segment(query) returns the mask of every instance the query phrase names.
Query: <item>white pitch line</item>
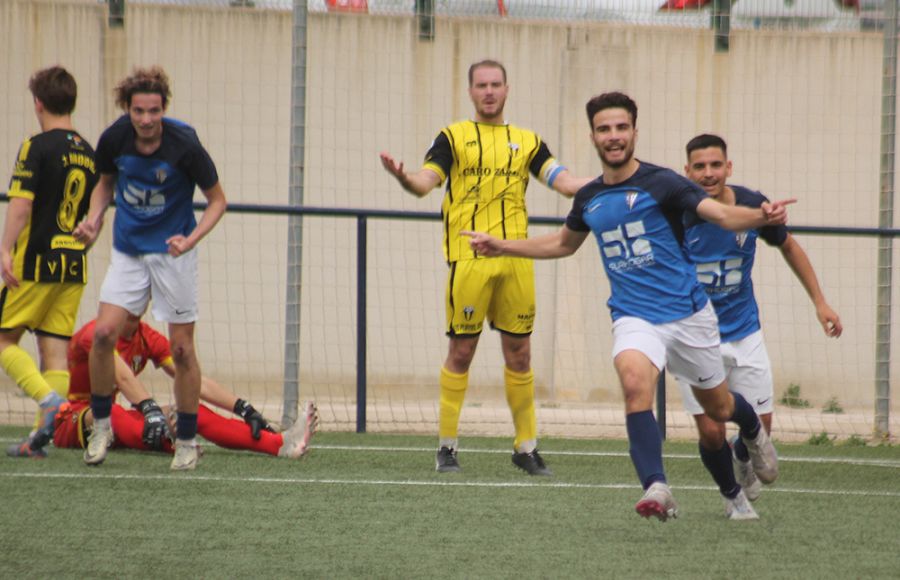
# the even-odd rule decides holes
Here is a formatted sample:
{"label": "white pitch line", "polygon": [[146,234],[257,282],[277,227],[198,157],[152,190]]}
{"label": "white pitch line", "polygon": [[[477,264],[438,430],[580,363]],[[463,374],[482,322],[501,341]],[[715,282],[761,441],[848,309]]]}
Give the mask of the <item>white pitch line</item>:
{"label": "white pitch line", "polygon": [[[45,473],[21,472],[19,473],[0,473],[0,477],[11,478],[42,479],[87,479],[98,480],[165,481],[178,483],[184,481],[231,483],[249,483],[327,485],[422,487],[497,488],[588,489],[627,490],[641,489],[637,484],[593,484],[550,482],[541,483],[523,482],[462,482],[440,481],[388,480],[368,480],[296,478],[231,477],[178,474],[158,475],[136,474],[68,473]],[[848,490],[820,490],[801,488],[795,489],[766,487],[766,493],[809,494],[840,496],[852,496],[900,498],[900,492]],[[714,486],[673,486],[675,491],[718,491]]]}
{"label": "white pitch line", "polygon": [[[791,463],[836,464],[854,465],[900,469],[900,460],[882,459],[862,459],[846,457],[827,457],[779,456],[779,461]],[[433,453],[435,448],[429,447],[366,446],[340,445],[325,444],[323,445],[314,445],[314,449],[329,450],[379,452],[398,452]],[[620,458],[631,458],[627,452],[581,451],[542,451],[542,455],[551,456],[606,457]],[[510,450],[500,449],[476,449],[463,447],[459,451],[465,454],[509,454]],[[663,455],[667,459],[684,459],[693,460],[698,458],[698,454],[686,454],[672,453]],[[11,442],[18,442],[18,439],[0,438],[0,443]]]}
{"label": "white pitch line", "polygon": [[[803,463],[830,463],[895,468],[900,469],[900,460],[880,459],[862,459],[843,457],[791,457],[779,456],[779,461]],[[314,445],[314,449],[333,450],[387,452],[434,452],[434,448],[393,447],[389,446],[357,446],[324,444],[326,445]],[[547,451],[541,450],[541,454],[547,456],[573,456],[631,458],[627,452],[577,451]],[[492,454],[510,454],[509,450],[460,448],[460,453],[467,454],[473,453]],[[698,454],[664,454],[665,459],[698,459]]]}

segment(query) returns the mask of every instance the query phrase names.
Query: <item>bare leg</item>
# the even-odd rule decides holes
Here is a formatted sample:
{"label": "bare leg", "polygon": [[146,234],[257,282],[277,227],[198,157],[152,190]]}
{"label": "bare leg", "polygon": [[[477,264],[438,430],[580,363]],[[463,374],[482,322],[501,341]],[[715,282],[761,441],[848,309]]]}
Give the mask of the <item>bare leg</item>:
{"label": "bare leg", "polygon": [[195,414],[198,412],[201,386],[201,372],[194,345],[194,323],[181,324],[169,323],[169,331],[171,348],[175,367],[174,388],[176,405],[179,412]]}

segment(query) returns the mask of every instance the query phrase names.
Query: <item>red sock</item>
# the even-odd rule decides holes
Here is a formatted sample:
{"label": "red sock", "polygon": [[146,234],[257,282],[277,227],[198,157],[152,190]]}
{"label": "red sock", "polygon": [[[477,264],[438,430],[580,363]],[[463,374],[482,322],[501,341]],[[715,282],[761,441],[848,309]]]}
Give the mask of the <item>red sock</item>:
{"label": "red sock", "polygon": [[231,449],[248,450],[277,456],[284,438],[279,434],[261,430],[259,441],[252,438],[250,426],[242,420],[225,418],[201,404],[198,411],[198,434],[218,446]]}

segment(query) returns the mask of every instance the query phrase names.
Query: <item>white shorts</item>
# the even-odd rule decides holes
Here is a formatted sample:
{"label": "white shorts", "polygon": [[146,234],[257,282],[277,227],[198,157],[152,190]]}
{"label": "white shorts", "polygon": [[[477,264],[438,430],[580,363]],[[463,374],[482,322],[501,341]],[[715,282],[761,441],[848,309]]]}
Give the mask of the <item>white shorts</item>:
{"label": "white shorts", "polygon": [[[741,394],[754,408],[758,415],[770,413],[775,409],[773,400],[774,392],[771,365],[763,339],[762,331],[759,330],[737,341],[722,343],[721,352],[730,391]],[[678,384],[686,410],[690,415],[704,414],[701,405],[697,402],[689,385],[679,379]]]}
{"label": "white shorts", "polygon": [[687,377],[688,382],[702,389],[711,389],[721,384],[725,377],[719,343],[718,321],[710,302],[704,308],[690,316],[670,323],[653,324],[637,317],[621,317],[613,323],[613,358],[625,350],[636,350],[646,355],[661,372],[664,368],[677,377]]}
{"label": "white shorts", "polygon": [[112,249],[110,265],[100,291],[100,302],[119,306],[138,316],[142,315],[152,297],[152,313],[157,320],[169,323],[192,323],[198,319],[198,290],[197,286],[198,258],[196,248],[176,258],[168,254],[147,254],[131,256]]}

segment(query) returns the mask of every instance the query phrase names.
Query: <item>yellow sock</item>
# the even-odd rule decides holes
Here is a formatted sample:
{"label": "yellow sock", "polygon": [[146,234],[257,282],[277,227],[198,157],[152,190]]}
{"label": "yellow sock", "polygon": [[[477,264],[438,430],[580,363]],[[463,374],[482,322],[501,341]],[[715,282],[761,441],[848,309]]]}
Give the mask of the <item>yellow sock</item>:
{"label": "yellow sock", "polygon": [[456,447],[457,443],[459,418],[468,384],[468,373],[457,374],[453,373],[442,367],[440,377],[440,402],[439,425],[439,435],[441,446]]}
{"label": "yellow sock", "polygon": [[[43,373],[43,377],[50,387],[63,398],[67,398],[69,383],[69,372],[66,370],[48,370]],[[37,411],[33,425],[33,429],[39,428],[41,422],[42,412],[39,410]]]}
{"label": "yellow sock", "polygon": [[53,390],[39,371],[34,361],[25,350],[16,345],[12,345],[0,352],[0,366],[24,391],[28,396],[38,403],[53,392]]}
{"label": "yellow sock", "polygon": [[532,369],[520,374],[505,367],[505,389],[507,401],[511,411],[516,434],[514,445],[517,452],[530,452],[535,449],[537,441],[537,431],[534,401],[534,377]]}

